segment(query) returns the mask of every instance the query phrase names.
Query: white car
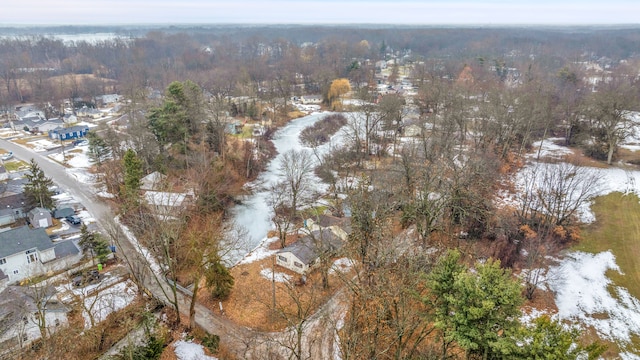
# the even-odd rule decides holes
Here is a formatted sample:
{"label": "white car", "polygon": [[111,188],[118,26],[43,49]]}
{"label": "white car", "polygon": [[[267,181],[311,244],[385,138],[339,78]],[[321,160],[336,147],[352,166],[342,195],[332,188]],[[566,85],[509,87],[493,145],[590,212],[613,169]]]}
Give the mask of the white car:
{"label": "white car", "polygon": [[8,160],[12,158],[13,158],[13,152],[10,152],[3,154],[0,158],[1,159],[4,161],[4,160]]}

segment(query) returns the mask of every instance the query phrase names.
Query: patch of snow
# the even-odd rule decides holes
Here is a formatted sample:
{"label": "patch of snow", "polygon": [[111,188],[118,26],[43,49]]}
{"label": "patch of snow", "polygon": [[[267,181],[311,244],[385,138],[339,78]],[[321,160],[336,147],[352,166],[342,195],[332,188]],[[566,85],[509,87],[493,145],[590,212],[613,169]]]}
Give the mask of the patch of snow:
{"label": "patch of snow", "polygon": [[174,352],[176,356],[179,360],[217,360],[217,358],[205,355],[203,346],[189,341],[180,340],[174,343]]}
{"label": "patch of snow", "polygon": [[534,320],[544,315],[547,315],[553,318],[554,317],[558,317],[554,315],[556,314],[551,314],[548,312],[544,310],[540,310],[535,308],[526,308],[522,309],[522,314],[520,318],[520,322],[525,326],[532,325]]}
{"label": "patch of snow", "polygon": [[93,316],[93,318],[96,323],[100,322],[106,319],[110,313],[123,309],[135,299],[137,292],[136,286],[132,281],[128,280],[124,282],[121,282],[99,292],[95,295],[84,299],[84,306],[83,317],[85,320],[85,328],[90,328],[91,326],[90,316],[87,312],[87,309]]}
{"label": "patch of snow", "polygon": [[66,171],[70,176],[76,178],[77,181],[81,183],[93,185],[95,182],[95,176],[84,169],[78,168],[67,168]]}
{"label": "patch of snow", "polygon": [[250,263],[267,258],[267,257],[271,256],[277,252],[277,250],[270,250],[269,245],[274,242],[280,239],[277,237],[273,237],[269,238],[264,238],[257,247],[252,250],[243,257],[237,264],[246,264]]}
{"label": "patch of snow", "polygon": [[277,282],[290,282],[291,278],[291,276],[287,274],[276,272],[274,274],[271,268],[264,268],[260,271],[260,275],[264,278],[271,281],[271,280],[275,280]]}
{"label": "patch of snow", "polygon": [[541,158],[546,157],[561,158],[565,156],[574,154],[573,150],[564,146],[557,145],[556,142],[565,141],[565,138],[548,138],[541,141],[534,142],[532,145],[533,153],[528,155],[531,157],[538,157],[538,151],[540,151],[539,155]]}
{"label": "patch of snow", "polygon": [[342,273],[348,272],[354,265],[354,260],[344,257],[336,260],[334,262],[328,271],[329,274]]}
{"label": "patch of snow", "polygon": [[628,352],[621,352],[619,355],[622,360],[640,360],[640,355],[635,354]]}
{"label": "patch of snow", "polygon": [[640,301],[629,294],[627,290],[614,284],[605,274],[609,270],[620,272],[613,254],[608,251],[593,255],[582,252],[570,252],[557,266],[549,267],[548,286],[554,292],[559,318],[578,322],[592,327],[597,331],[601,338],[625,344],[629,344],[633,335],[640,336]]}
{"label": "patch of snow", "polygon": [[83,223],[85,224],[89,224],[97,221],[96,220],[96,219],[92,217],[92,216],[89,212],[85,210],[82,210],[77,213],[77,216],[81,218]]}
{"label": "patch of snow", "polygon": [[85,152],[81,152],[83,153],[67,153],[67,155],[72,154],[72,158],[71,159],[67,159],[67,164],[72,167],[77,168],[87,168],[91,167],[91,162]]}

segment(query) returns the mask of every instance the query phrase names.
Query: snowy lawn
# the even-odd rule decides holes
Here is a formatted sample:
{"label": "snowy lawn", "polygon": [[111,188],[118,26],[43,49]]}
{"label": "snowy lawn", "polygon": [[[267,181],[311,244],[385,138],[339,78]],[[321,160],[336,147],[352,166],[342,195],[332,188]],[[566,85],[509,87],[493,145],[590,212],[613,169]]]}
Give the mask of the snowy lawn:
{"label": "snowy lawn", "polygon": [[272,269],[270,268],[264,268],[260,271],[260,275],[264,278],[270,281],[274,280],[277,282],[286,283],[291,281],[291,277],[290,275],[278,272],[273,273]]}
{"label": "snowy lawn", "polygon": [[334,261],[328,272],[330,275],[338,273],[345,273],[349,271],[353,268],[354,264],[354,260],[344,257],[345,258],[340,258]]}
{"label": "snowy lawn", "polygon": [[95,295],[84,299],[84,307],[83,316],[85,320],[85,328],[91,327],[91,322],[90,317],[93,316],[95,323],[105,320],[109,314],[124,308],[134,300],[137,294],[137,290],[135,285],[132,281],[128,280],[127,281],[118,283],[115,285],[99,292]]}
{"label": "snowy lawn", "polygon": [[[637,255],[640,251],[640,245],[637,240],[640,236],[640,229],[636,228],[640,220],[640,204],[636,195],[640,193],[640,171],[611,168],[585,168],[601,180],[592,195],[595,201],[585,201],[578,209],[580,220],[587,224],[598,220],[597,226],[590,226],[583,230],[582,239],[576,248],[590,252],[577,251],[569,252],[545,273],[542,286],[546,287],[554,293],[558,313],[554,316],[576,325],[593,327],[601,338],[616,343],[620,349],[620,357],[624,359],[640,359],[636,354],[640,351],[640,301],[637,297],[640,292],[640,273],[637,269]],[[549,139],[534,145],[534,152],[528,157],[530,162],[517,174],[514,181],[517,194],[504,202],[517,205],[519,196],[527,186],[540,188],[542,184],[533,173],[543,168],[553,169],[567,164],[536,163],[537,147],[541,146],[541,157],[560,159],[570,153],[569,149],[553,144],[562,139]],[[539,314],[538,310],[532,309],[523,316],[524,321]],[[628,139],[628,144],[633,142],[638,140]]]}
{"label": "snowy lawn", "polygon": [[598,333],[601,338],[615,342],[623,349],[631,346],[632,338],[640,335],[640,300],[630,295],[626,289],[615,285],[607,275],[607,271],[621,272],[612,253],[607,251],[596,254],[577,252],[570,253],[556,266],[550,267],[547,276],[547,287],[554,292],[559,318],[593,327]]}
{"label": "snowy lawn", "polygon": [[189,341],[180,340],[173,344],[176,357],[180,360],[217,360],[217,358],[205,355],[203,346]]}

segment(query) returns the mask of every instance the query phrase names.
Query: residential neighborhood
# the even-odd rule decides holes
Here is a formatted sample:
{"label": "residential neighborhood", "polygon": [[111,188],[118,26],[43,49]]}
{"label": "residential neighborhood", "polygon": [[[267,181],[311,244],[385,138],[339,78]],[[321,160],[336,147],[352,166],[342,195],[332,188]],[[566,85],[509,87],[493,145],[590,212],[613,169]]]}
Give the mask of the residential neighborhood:
{"label": "residential neighborhood", "polygon": [[640,204],[640,33],[635,26],[604,28],[489,27],[481,28],[277,25],[115,28],[103,33],[89,27],[84,39],[66,40],[31,29],[38,35],[0,37],[0,284],[0,359],[586,359],[637,359],[640,352],[640,274],[637,270]]}

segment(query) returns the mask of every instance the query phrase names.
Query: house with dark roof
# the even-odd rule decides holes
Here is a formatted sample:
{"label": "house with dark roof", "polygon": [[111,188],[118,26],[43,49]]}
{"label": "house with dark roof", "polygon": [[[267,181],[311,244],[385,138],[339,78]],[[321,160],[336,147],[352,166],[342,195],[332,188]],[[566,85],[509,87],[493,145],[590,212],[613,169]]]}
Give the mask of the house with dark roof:
{"label": "house with dark roof", "polygon": [[62,303],[57,297],[53,286],[37,288],[22,286],[10,286],[0,293],[0,341],[0,358],[7,357],[12,350],[19,351],[26,346],[41,337],[38,319],[42,314],[44,316],[47,333],[51,334],[64,326],[68,325],[68,319],[67,315],[71,309]]}
{"label": "house with dark roof", "polygon": [[69,207],[64,207],[66,208],[61,208],[55,209],[53,213],[53,217],[57,219],[66,218],[64,217],[75,215],[75,211],[74,209]]}
{"label": "house with dark roof", "polygon": [[280,250],[276,254],[276,264],[300,274],[306,274],[315,267],[320,264],[320,256],[324,254],[329,256],[336,253],[343,246],[344,241],[330,229],[317,230],[312,231],[306,236],[292,244]]}
{"label": "house with dark roof", "polygon": [[24,210],[26,199],[24,193],[13,193],[9,194],[5,193],[4,196],[0,197],[0,226],[8,225],[14,223],[18,220],[26,217]]}
{"label": "house with dark roof", "polygon": [[50,139],[59,140],[71,140],[80,138],[84,138],[87,134],[89,130],[89,126],[78,125],[66,128],[58,127],[48,132]]}
{"label": "house with dark roof", "polygon": [[20,281],[26,278],[42,274],[47,272],[60,270],[79,261],[81,256],[80,249],[70,240],[58,242],[53,242],[47,234],[44,228],[33,229],[28,226],[23,226],[0,233],[0,269],[9,279],[9,283]]}

